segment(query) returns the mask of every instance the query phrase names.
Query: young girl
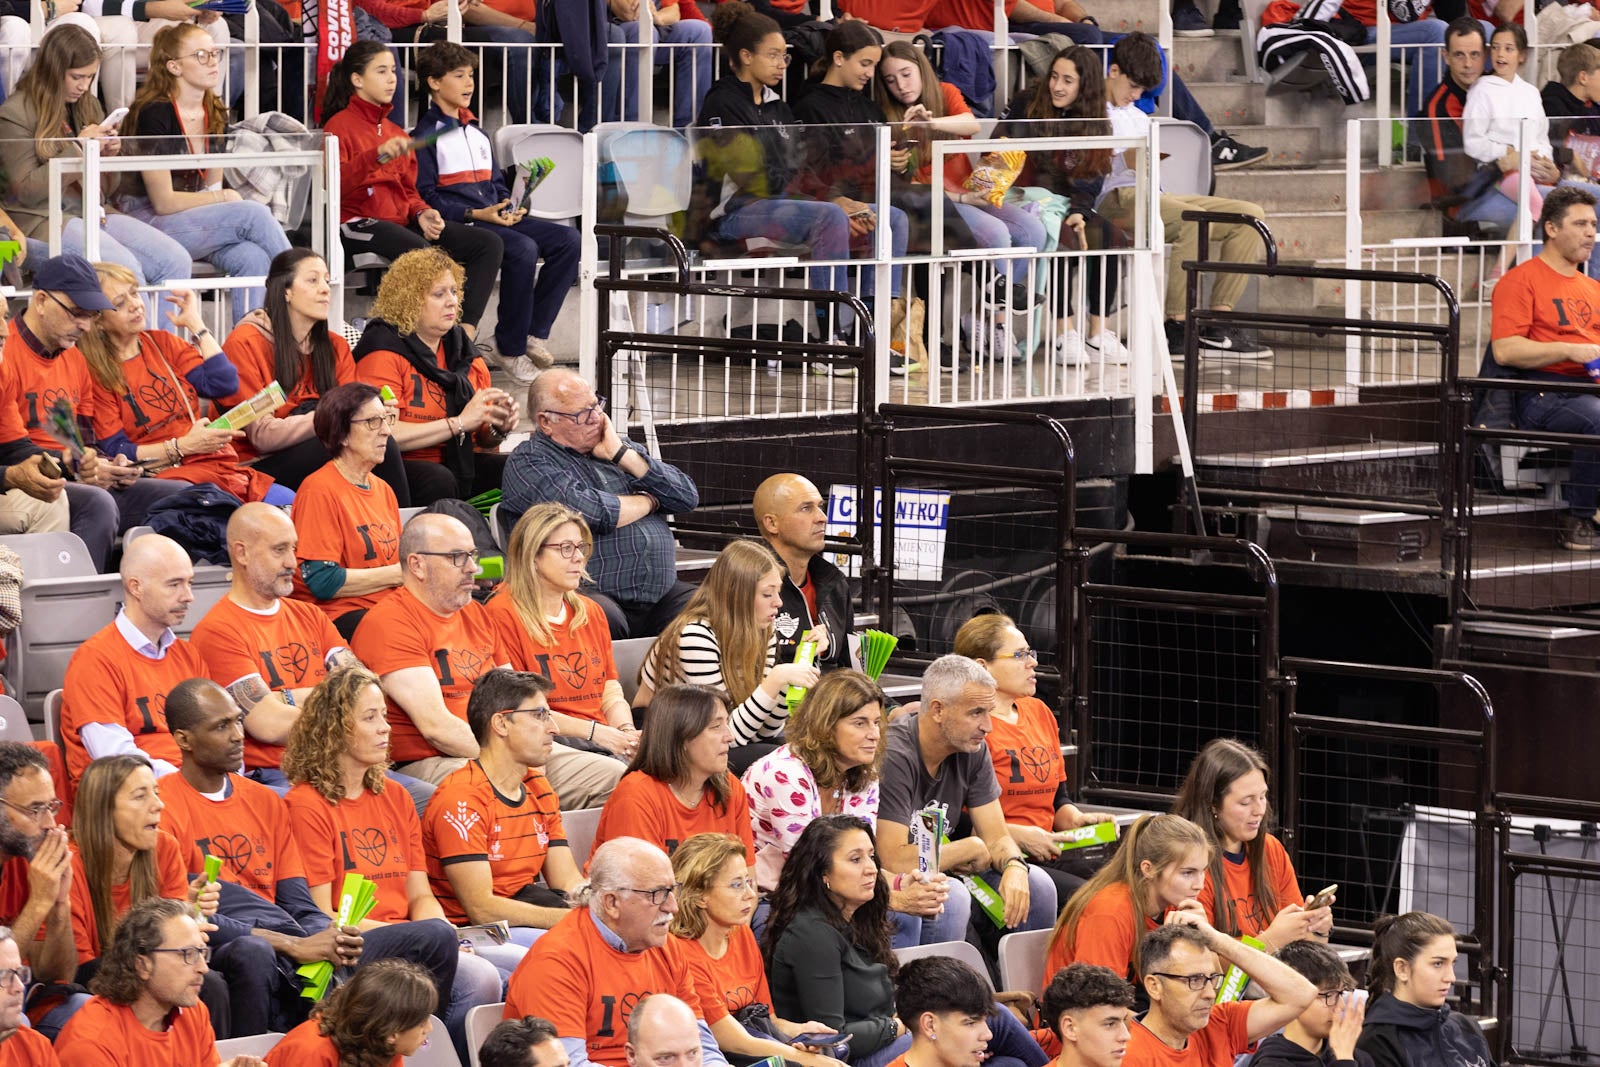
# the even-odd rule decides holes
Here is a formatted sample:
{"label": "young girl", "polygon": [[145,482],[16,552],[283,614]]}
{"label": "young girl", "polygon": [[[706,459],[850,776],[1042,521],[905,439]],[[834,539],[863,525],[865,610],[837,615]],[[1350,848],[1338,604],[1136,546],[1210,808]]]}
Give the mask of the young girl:
{"label": "young girl", "polygon": [[1481,1029],[1472,1018],[1451,1012],[1445,1002],[1455,980],[1454,969],[1457,953],[1454,929],[1445,919],[1423,912],[1380,918],[1375,925],[1368,987],[1371,999],[1356,1050],[1367,1053],[1377,1067],[1493,1067],[1494,1062]]}
{"label": "young girl", "polygon": [[488,302],[503,257],[503,244],[497,235],[486,229],[446,221],[439,211],[422,200],[416,186],[417,164],[408,135],[388,118],[397,82],[394,56],[383,43],[358,40],[330,72],[322,107],[324,131],[339,138],[341,177],[341,233],[347,253],[370,252],[392,261],[408,251],[436,243],[465,268],[466,280],[460,325],[472,336]]}
{"label": "young girl", "polygon": [[[238,192],[223,187],[220,166],[202,171],[155,169],[126,173],[118,203],[122,210],[174,239],[195,259],[207,260],[230,276],[265,276],[273,257],[291,246],[266,204],[244,200]],[[210,33],[195,24],[168,25],[157,32],[151,46],[148,75],[121,126],[123,136],[141,138],[129,147],[142,155],[221,152],[228,118],[226,105],[216,95],[224,51],[214,47]],[[231,302],[234,324],[249,310],[263,306],[264,289],[256,286],[239,292]]]}
{"label": "young girl", "polygon": [[1117,974],[1132,977],[1138,973],[1137,945],[1146,932],[1160,925],[1167,910],[1183,908],[1199,909],[1198,896],[1204,886],[1204,872],[1211,850],[1201,829],[1179,816],[1166,814],[1144,817],[1127,830],[1111,861],[1073,894],[1061,912],[1053,932],[1043,980],[1045,986],[1060,969],[1076,961],[1107,967]]}
{"label": "young girl", "polygon": [[[1535,181],[1541,160],[1549,169],[1552,185],[1555,173],[1547,119],[1538,90],[1517,73],[1527,55],[1527,35],[1522,26],[1510,22],[1494,30],[1490,45],[1492,71],[1479,79],[1470,90],[1462,112],[1463,144],[1466,154],[1482,163],[1499,163],[1504,173],[1497,188],[1515,204],[1522,181],[1527,180],[1531,216],[1537,221],[1542,210],[1543,195]],[[1523,120],[1533,119],[1527,142],[1523,142]],[[1508,265],[1502,258],[1501,270]]]}
{"label": "young girl", "polygon": [[[1109,136],[1102,62],[1098,53],[1076,44],[1060,51],[1052,61],[1048,74],[1012,103],[1006,114],[1003,128],[1016,137]],[[1061,226],[1059,248],[1109,248],[1115,243],[1116,227],[1093,210],[1111,162],[1108,150],[1032,154],[1014,188],[1039,187],[1070,199],[1070,211]],[[1103,255],[1086,257],[1087,302],[1090,310],[1088,340],[1073,326],[1071,297],[1078,260],[1069,260],[1066,276],[1056,286],[1059,329],[1055,345],[1057,362],[1076,366],[1098,358],[1113,363],[1127,363],[1128,353],[1114,332],[1105,327],[1105,311],[1115,307],[1119,274],[1116,264]]]}

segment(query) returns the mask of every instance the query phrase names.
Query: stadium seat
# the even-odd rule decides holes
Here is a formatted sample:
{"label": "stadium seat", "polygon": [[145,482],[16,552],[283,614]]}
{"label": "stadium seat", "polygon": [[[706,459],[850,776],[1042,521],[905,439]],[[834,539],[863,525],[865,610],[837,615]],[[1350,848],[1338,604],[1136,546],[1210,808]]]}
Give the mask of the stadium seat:
{"label": "stadium seat", "polygon": [[511,124],[495,130],[493,137],[496,162],[506,176],[506,187],[515,194],[513,167],[527,160],[542,157],[552,159],[555,169],[538,187],[528,206],[528,216],[554,221],[565,221],[582,215],[583,161],[583,135],[575,130],[549,124]]}
{"label": "stadium seat", "polygon": [[470,1010],[464,1022],[466,1042],[468,1048],[470,1067],[478,1067],[480,1047],[489,1034],[502,1018],[504,1002],[494,1004],[480,1005]]}
{"label": "stadium seat", "polygon": [[284,1034],[279,1032],[268,1033],[216,1041],[217,1053],[224,1062],[234,1057],[246,1055],[250,1056],[263,1057],[283,1038]]}
{"label": "stadium seat", "polygon": [[562,812],[562,821],[569,848],[577,865],[581,869],[585,867],[591,853],[601,811],[599,807]]}
{"label": "stadium seat", "polygon": [[1002,984],[1008,989],[1029,991],[1040,997],[1043,991],[1042,980],[1052,932],[1048,930],[1011,932],[999,938],[998,959]]}
{"label": "stadium seat", "polygon": [[46,740],[59,746],[61,742],[61,710],[64,691],[58,687],[47,694],[43,706],[43,728]]}
{"label": "stadium seat", "polygon": [[32,743],[34,739],[23,708],[17,701],[8,696],[0,695],[0,740],[27,743]]}
{"label": "stadium seat", "polygon": [[625,697],[631,702],[637,692],[639,685],[639,673],[649,648],[654,642],[655,638],[631,638],[613,642],[613,653],[621,686]]}
{"label": "stadium seat", "polygon": [[412,518],[421,513],[427,509],[421,507],[399,508],[399,515],[402,526]]}
{"label": "stadium seat", "polygon": [[933,956],[939,956],[953,958],[968,965],[981,976],[992,991],[993,987],[988,966],[978,949],[969,943],[963,942],[945,942],[904,947],[893,950],[901,967],[915,959]]}
{"label": "stadium seat", "polygon": [[418,1067],[461,1067],[460,1061],[456,1054],[443,1022],[436,1016],[432,1016],[433,1029],[429,1038],[415,1054],[405,1058],[403,1062]]}
{"label": "stadium seat", "polygon": [[10,635],[4,673],[20,703],[31,715],[42,712],[46,695],[62,686],[68,662],[78,646],[115,618],[122,596],[120,577],[115,574],[99,575],[83,541],[71,532],[0,536],[0,542],[16,551],[22,560],[24,578],[21,591],[22,624]]}
{"label": "stadium seat", "polygon": [[501,504],[497,502],[491,506],[487,520],[491,533],[499,547],[504,550],[509,540],[509,529],[502,531],[499,523],[500,517]]}
{"label": "stadium seat", "polygon": [[1168,194],[1210,196],[1212,184],[1212,149],[1210,139],[1195,123],[1161,120],[1159,133],[1162,158],[1160,170],[1162,190]]}
{"label": "stadium seat", "polygon": [[622,222],[633,225],[664,224],[669,217],[688,208],[692,192],[693,154],[688,138],[674,129],[644,123],[619,122],[599,124],[595,129],[600,153],[602,198],[609,179],[625,201]]}

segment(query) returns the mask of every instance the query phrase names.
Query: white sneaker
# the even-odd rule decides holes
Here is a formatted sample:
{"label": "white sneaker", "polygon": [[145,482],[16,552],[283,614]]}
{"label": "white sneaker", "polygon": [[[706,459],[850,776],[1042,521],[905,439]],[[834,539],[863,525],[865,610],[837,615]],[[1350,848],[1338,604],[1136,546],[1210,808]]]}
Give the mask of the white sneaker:
{"label": "white sneaker", "polygon": [[506,371],[514,380],[524,383],[532,382],[542,370],[528,355],[517,356],[514,360],[503,360],[503,365]]}
{"label": "white sneaker", "polygon": [[1082,336],[1076,329],[1065,329],[1055,340],[1055,361],[1062,366],[1081,366],[1089,362]]}
{"label": "white sneaker", "polygon": [[1099,355],[1107,364],[1126,364],[1130,362],[1130,354],[1117,335],[1107,329],[1087,341],[1087,353],[1091,359]]}

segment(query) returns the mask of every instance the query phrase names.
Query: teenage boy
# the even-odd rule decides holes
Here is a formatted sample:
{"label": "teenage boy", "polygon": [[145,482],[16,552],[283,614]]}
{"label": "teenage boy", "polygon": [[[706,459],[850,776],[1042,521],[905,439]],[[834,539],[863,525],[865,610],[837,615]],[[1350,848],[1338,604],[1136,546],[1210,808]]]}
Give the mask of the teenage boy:
{"label": "teenage boy", "polygon": [[1052,977],[1043,994],[1039,1019],[1060,1041],[1060,1051],[1056,1067],[1120,1067],[1130,1039],[1134,990],[1127,981],[1108,968],[1077,961],[1060,970]]}
{"label": "teenage boy", "polygon": [[1600,96],[1600,51],[1586,41],[1564,48],[1558,59],[1558,80],[1549,81],[1541,91],[1541,100],[1548,119],[1553,160],[1563,173],[1589,182],[1597,179],[1593,154],[1576,154],[1567,144],[1570,134],[1588,137],[1600,136],[1600,109],[1595,102]]}
{"label": "teenage boy", "polygon": [[898,972],[895,985],[895,1013],[913,1040],[910,1048],[886,1067],[978,1067],[986,1060],[1021,1064],[1025,1067],[1046,1067],[1049,1060],[1038,1044],[1008,1009],[996,1006],[989,982],[966,964],[946,956],[930,956],[911,961]]}
{"label": "teenage boy", "polygon": [[440,41],[423,50],[417,60],[417,75],[430,92],[430,106],[411,135],[415,139],[439,136],[434,143],[417,151],[419,195],[448,221],[491,227],[504,243],[495,343],[503,366],[517,380],[526,382],[555,362],[547,343],[563,303],[577,278],[580,252],[576,229],[528,216],[526,210],[514,204],[496,165],[492,143],[469,108],[475,88],[476,56],[458,44]]}
{"label": "teenage boy", "polygon": [[1318,988],[1311,1005],[1279,1033],[1261,1041],[1249,1067],[1332,1067],[1355,1064],[1371,1067],[1371,1056],[1355,1049],[1364,1021],[1365,999],[1355,995],[1355,982],[1337,954],[1325,944],[1300,940],[1285,946],[1275,956]]}

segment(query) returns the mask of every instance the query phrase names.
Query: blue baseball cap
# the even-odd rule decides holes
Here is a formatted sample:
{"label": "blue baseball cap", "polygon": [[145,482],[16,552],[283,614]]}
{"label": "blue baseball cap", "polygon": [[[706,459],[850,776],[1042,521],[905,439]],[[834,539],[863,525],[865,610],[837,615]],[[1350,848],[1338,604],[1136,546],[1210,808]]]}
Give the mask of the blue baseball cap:
{"label": "blue baseball cap", "polygon": [[93,267],[83,257],[69,253],[45,260],[33,270],[33,283],[35,290],[61,293],[71,297],[77,308],[86,311],[98,311],[113,310],[113,305],[105,296]]}

